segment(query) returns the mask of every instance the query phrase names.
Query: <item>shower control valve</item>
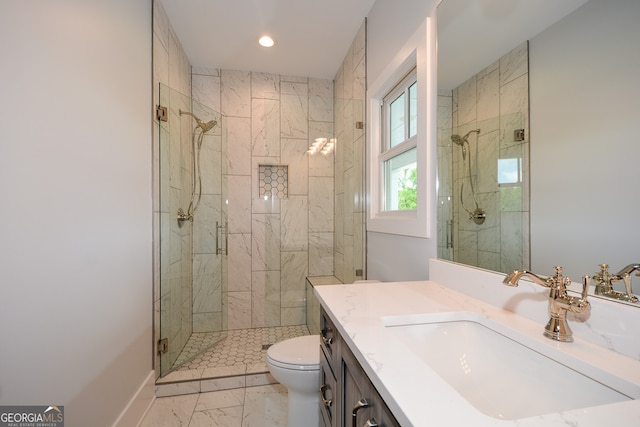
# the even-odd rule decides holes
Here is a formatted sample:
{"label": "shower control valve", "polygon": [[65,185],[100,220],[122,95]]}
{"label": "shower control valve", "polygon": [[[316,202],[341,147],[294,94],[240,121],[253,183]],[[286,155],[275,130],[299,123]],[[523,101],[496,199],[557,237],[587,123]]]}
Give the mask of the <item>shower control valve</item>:
{"label": "shower control valve", "polygon": [[470,212],[470,217],[469,219],[473,220],[477,225],[483,224],[486,218],[486,214],[484,210],[478,207],[478,208],[471,213]]}
{"label": "shower control valve", "polygon": [[178,215],[178,223],[179,227],[183,226],[185,221],[188,221],[193,222],[193,215],[188,213],[185,213],[182,208],[179,208],[177,215]]}

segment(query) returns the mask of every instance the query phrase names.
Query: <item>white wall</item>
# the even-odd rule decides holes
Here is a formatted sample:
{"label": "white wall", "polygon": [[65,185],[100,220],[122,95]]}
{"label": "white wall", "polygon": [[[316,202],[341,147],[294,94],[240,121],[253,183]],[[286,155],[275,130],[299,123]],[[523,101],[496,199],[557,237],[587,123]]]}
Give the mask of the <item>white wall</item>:
{"label": "white wall", "polygon": [[[409,0],[400,2],[392,0],[377,0],[369,14],[367,24],[367,82],[374,82],[389,72],[389,64],[400,63],[409,55],[414,48],[409,42],[420,27],[424,25],[428,16],[432,14],[439,0]],[[437,256],[437,244],[435,232],[427,239],[380,233],[367,231],[367,278],[388,281],[428,279],[428,259]],[[428,154],[429,175],[428,180],[433,205],[429,207],[432,227],[435,231],[436,217],[435,180],[436,160],[434,139],[433,147],[429,147]],[[419,120],[427,120],[427,116],[436,112],[428,110]],[[435,93],[428,107],[435,106]],[[434,49],[433,41],[428,41],[428,46]],[[422,126],[427,129],[435,134],[435,130]],[[434,29],[428,28],[427,34]]]}
{"label": "white wall", "polygon": [[377,0],[369,13],[367,20],[367,81],[372,82],[378,78],[396,55],[405,59],[411,51],[401,52],[407,42],[424,22],[427,17],[441,0]]}
{"label": "white wall", "polygon": [[66,426],[111,425],[152,370],[152,327],[151,74],[151,1],[107,0],[32,0],[27,2],[0,0],[0,152],[0,237],[0,404],[65,405]]}
{"label": "white wall", "polygon": [[638,247],[640,240],[638,184],[640,180],[640,102],[640,50],[637,45],[640,35],[640,2],[633,0],[597,1],[593,0],[530,41],[531,124],[531,247],[533,271],[550,274],[554,265],[572,266],[564,271],[574,279],[596,272],[600,263],[609,263],[613,272],[632,262],[640,262]]}

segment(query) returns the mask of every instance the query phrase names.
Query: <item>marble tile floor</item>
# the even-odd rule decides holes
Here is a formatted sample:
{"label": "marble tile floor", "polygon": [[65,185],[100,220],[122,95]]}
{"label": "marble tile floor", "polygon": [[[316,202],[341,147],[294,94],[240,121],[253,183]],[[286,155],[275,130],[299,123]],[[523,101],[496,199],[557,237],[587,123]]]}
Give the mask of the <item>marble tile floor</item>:
{"label": "marble tile floor", "polygon": [[287,391],[285,387],[279,384],[267,385],[176,396],[160,397],[155,400],[139,427],[275,427],[287,425]]}
{"label": "marble tile floor", "polygon": [[[189,356],[184,356],[185,363],[172,372],[156,381],[156,397],[175,396],[273,384],[278,382],[270,375],[265,360],[267,346],[289,338],[310,334],[306,325],[287,326],[234,330],[226,331],[223,336],[207,337],[200,334],[194,334],[193,341],[187,344],[184,351]],[[194,356],[193,348],[209,340],[216,343],[213,347]]]}

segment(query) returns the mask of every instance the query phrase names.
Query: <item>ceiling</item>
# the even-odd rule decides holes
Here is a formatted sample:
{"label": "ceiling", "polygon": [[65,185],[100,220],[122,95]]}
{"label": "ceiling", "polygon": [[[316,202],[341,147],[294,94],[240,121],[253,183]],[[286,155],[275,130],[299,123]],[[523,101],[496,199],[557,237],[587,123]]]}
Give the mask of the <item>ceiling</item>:
{"label": "ceiling", "polygon": [[[169,18],[171,24],[192,66],[200,67],[239,70],[328,79],[334,78],[358,30],[376,0],[160,0]],[[261,47],[257,41],[265,33],[275,38],[275,46],[268,48]]]}
{"label": "ceiling", "polygon": [[[355,36],[376,0],[160,0],[192,66],[199,67],[263,72],[284,75],[333,79]],[[438,48],[439,88],[452,88],[512,49],[522,41],[531,38],[588,0],[444,0],[438,8]],[[263,48],[256,42],[264,33],[273,36],[276,44],[271,48]]]}

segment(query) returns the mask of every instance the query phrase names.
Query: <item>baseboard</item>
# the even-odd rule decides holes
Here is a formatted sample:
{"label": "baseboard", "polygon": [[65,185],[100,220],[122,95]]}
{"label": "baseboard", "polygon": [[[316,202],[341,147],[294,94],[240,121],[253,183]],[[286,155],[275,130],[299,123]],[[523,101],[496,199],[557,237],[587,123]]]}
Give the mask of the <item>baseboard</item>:
{"label": "baseboard", "polygon": [[131,427],[138,426],[146,414],[155,399],[155,371],[151,371],[141,385],[113,425],[113,427]]}

